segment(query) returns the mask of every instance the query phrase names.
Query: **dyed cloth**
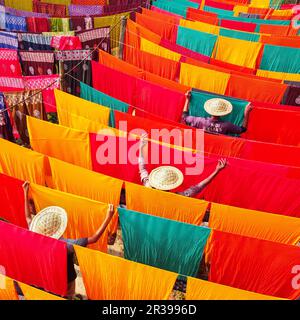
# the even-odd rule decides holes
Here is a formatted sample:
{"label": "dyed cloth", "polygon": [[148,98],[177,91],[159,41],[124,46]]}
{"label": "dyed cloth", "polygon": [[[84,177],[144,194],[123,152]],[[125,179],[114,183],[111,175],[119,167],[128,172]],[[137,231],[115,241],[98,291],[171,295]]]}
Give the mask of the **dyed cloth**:
{"label": "dyed cloth", "polygon": [[[60,206],[66,210],[68,218],[67,228],[63,236],[66,239],[78,239],[87,238],[95,234],[96,231],[100,228],[106,217],[108,206],[107,204],[59,191],[36,185],[31,185],[31,192],[35,207],[38,212],[49,206]],[[107,232],[105,232],[97,243],[90,246],[91,248],[105,252],[107,251]]]}
{"label": "dyed cloth", "polygon": [[217,25],[218,23],[218,16],[215,14],[209,14],[206,12],[192,8],[188,8],[187,13],[187,19],[195,21],[198,21],[211,24],[213,25]]}
{"label": "dyed cloth", "polygon": [[257,211],[250,210],[218,204],[212,204],[210,211],[209,227],[215,230],[237,234],[244,236],[252,237],[257,239],[266,240],[283,243],[291,245],[296,245],[300,240],[300,223],[299,219],[285,216],[278,215]]}
{"label": "dyed cloth", "polygon": [[76,31],[78,32],[80,31],[93,29],[93,19],[90,17],[70,17],[70,30]]}
{"label": "dyed cloth", "polygon": [[[297,48],[293,48],[285,47],[270,45],[266,44],[264,47],[262,59],[260,65],[260,69],[281,72],[296,73],[300,74],[300,68],[298,62],[300,58],[300,50]],[[290,58],[293,57],[293,59]]]}
{"label": "dyed cloth", "polygon": [[260,80],[253,78],[244,77],[237,75],[231,75],[228,84],[225,94],[234,97],[244,99],[251,101],[256,101],[276,104],[280,104],[287,87],[287,85],[282,84],[273,82]]}
{"label": "dyed cloth", "polygon": [[34,150],[42,153],[48,156],[56,158],[89,169],[91,168],[90,153],[90,149],[88,135],[87,133],[65,127],[58,125],[52,124],[48,122],[35,119],[31,117],[27,117],[27,123],[31,146]]}
{"label": "dyed cloth", "polygon": [[99,252],[75,246],[75,251],[78,259],[87,293],[88,299],[93,300],[168,300],[170,294],[176,281],[177,274],[129,261]]}
{"label": "dyed cloth", "polygon": [[32,8],[32,1],[30,0],[19,1],[17,0],[5,0],[4,2],[6,7],[10,7],[10,11],[11,10],[14,10],[12,8],[14,8],[18,10],[33,11]]}
{"label": "dyed cloth", "polygon": [[[92,80],[91,59],[92,59],[90,50],[68,50],[66,51],[56,51],[55,56],[56,60],[60,62],[60,74],[64,74],[64,80],[62,86],[64,91],[74,95],[79,96],[80,94],[80,81],[81,81],[91,86]],[[83,60],[85,61],[79,64]]]}
{"label": "dyed cloth", "polygon": [[0,290],[0,300],[19,300],[19,298],[14,285],[14,281],[10,278],[5,276],[0,273],[0,281],[1,285]]}
{"label": "dyed cloth", "polygon": [[218,35],[220,31],[220,27],[215,25],[212,25],[210,24],[197,21],[191,21],[183,19],[181,19],[180,22],[180,26],[198,31],[204,32],[206,33]]}
{"label": "dyed cloth", "polygon": [[[25,219],[24,204],[24,194],[23,190],[22,185],[25,182],[8,176],[0,173],[0,199],[1,205],[0,218],[3,218],[9,222],[20,227],[27,228],[27,223]],[[11,198],[14,194],[13,199]]]}
{"label": "dyed cloth", "polygon": [[62,17],[66,16],[66,6],[64,5],[51,3],[47,3],[41,2],[38,0],[33,0],[33,11],[43,13],[49,14],[47,15],[57,17]]}
{"label": "dyed cloth", "polygon": [[226,89],[231,78],[230,74],[196,66],[191,65],[186,63],[181,63],[180,78],[179,82],[184,85],[206,91],[222,95],[226,93]]}
{"label": "dyed cloth", "polygon": [[[52,173],[53,187],[58,190],[70,193],[105,203],[110,203],[117,207],[119,203],[123,181],[88,170],[53,158],[49,158]],[[87,181],[90,183],[82,183],[82,181]]]}
{"label": "dyed cloth", "polygon": [[230,38],[219,36],[217,43],[214,57],[215,59],[242,66],[250,68],[255,68],[258,57],[263,44],[254,42],[237,39]]}
{"label": "dyed cloth", "polygon": [[6,106],[9,108],[15,107],[11,111],[11,115],[13,119],[14,129],[18,131],[18,136],[22,141],[24,143],[29,144],[29,139],[27,130],[26,119],[26,115],[29,115],[39,119],[46,119],[46,114],[45,114],[42,102],[42,92],[27,90],[29,91],[5,93],[4,95]]}
{"label": "dyed cloth", "polygon": [[124,60],[133,65],[146,71],[157,75],[161,77],[166,78],[173,81],[176,81],[179,75],[180,63],[169,59],[156,56],[156,55],[149,53],[133,48],[127,48],[126,52],[126,56],[124,56]]}
{"label": "dyed cloth", "polygon": [[19,45],[20,49],[30,51],[48,51],[52,50],[51,45],[51,41],[52,37],[51,36],[47,36],[40,34],[21,33],[20,36],[19,34],[20,40]]}
{"label": "dyed cloth", "polygon": [[0,93],[0,138],[2,138],[13,142],[14,140],[14,138],[12,130],[10,115],[11,114],[10,111],[6,110],[6,106],[4,101],[4,97],[2,93]]}
{"label": "dyed cloth", "polygon": [[296,106],[300,106],[300,88],[299,86],[289,85],[285,93],[285,95],[283,98],[283,104],[288,105]]}
{"label": "dyed cloth", "polygon": [[255,32],[256,28],[256,24],[252,23],[242,22],[235,21],[223,19],[221,19],[220,27],[227,28],[233,30],[237,30],[249,32]]}
{"label": "dyed cloth", "polygon": [[180,45],[189,49],[193,51],[197,52],[206,56],[212,56],[213,50],[218,37],[215,35],[194,30],[179,26],[178,28],[178,32],[176,44]]}
{"label": "dyed cloth", "polygon": [[69,8],[69,15],[72,16],[94,16],[92,15],[101,16],[103,13],[103,6],[97,5],[77,5],[71,4],[73,5],[69,5],[68,10]]}
{"label": "dyed cloth", "polygon": [[16,33],[7,32],[3,31],[0,31],[0,48],[14,49],[18,49],[18,37]]}
{"label": "dyed cloth", "polygon": [[82,45],[79,39],[79,37],[73,36],[55,36],[53,37],[52,38],[51,45],[54,49],[59,50],[80,50],[82,49]]}
{"label": "dyed cloth", "polygon": [[80,85],[80,96],[84,99],[107,107],[111,109],[110,116],[109,125],[113,127],[115,127],[115,123],[114,110],[117,110],[123,112],[128,112],[129,105],[123,102],[105,94],[81,82]]}
{"label": "dyed cloth", "polygon": [[271,296],[263,295],[255,293],[226,286],[194,278],[188,277],[187,282],[186,300],[247,300],[277,300],[277,298]]}
{"label": "dyed cloth", "polygon": [[1,75],[4,76],[10,77],[17,76],[21,76],[22,72],[18,57],[18,52],[15,50],[4,49],[0,49],[0,61]]}
{"label": "dyed cloth", "polygon": [[19,282],[18,283],[18,284],[20,287],[25,298],[25,300],[30,300],[35,301],[33,300],[39,301],[43,300],[44,301],[49,301],[64,300],[64,299],[55,295],[50,294],[46,292],[27,285],[23,283]]}
{"label": "dyed cloth", "polygon": [[65,295],[67,290],[67,247],[65,243],[40,235],[0,221],[1,238],[0,241],[0,263],[6,270],[7,275],[15,279],[44,289],[59,295]]}
{"label": "dyed cloth", "polygon": [[[224,98],[224,96],[220,95],[212,94],[205,92],[197,91],[193,90],[192,93],[190,103],[189,112],[191,116],[207,118],[211,116],[204,110],[204,105],[207,100],[215,98]],[[222,121],[227,121],[232,123],[237,126],[242,126],[244,118],[245,109],[249,103],[248,101],[241,100],[233,98],[227,97],[226,98],[233,106],[233,110],[232,113],[224,117],[222,117]]]}
{"label": "dyed cloth", "polygon": [[210,229],[161,218],[144,214],[120,208],[118,209],[124,244],[125,256],[126,259],[152,266],[162,269],[172,271],[184,275],[196,276],[197,275],[205,244],[210,233]]}
{"label": "dyed cloth", "polygon": [[55,66],[54,61],[54,52],[48,51],[19,51],[23,72],[25,76],[44,75],[53,75]]}
{"label": "dyed cloth", "polygon": [[240,31],[222,28],[220,30],[220,36],[230,38],[234,38],[242,40],[255,42],[259,42],[260,38],[260,34],[253,33]]}
{"label": "dyed cloth", "polygon": [[41,185],[45,185],[45,156],[19,146],[15,144],[2,139],[0,141],[1,150],[0,159],[0,172],[2,173],[21,180],[33,182]]}
{"label": "dyed cloth", "polygon": [[214,230],[212,240],[212,257],[209,278],[210,281],[230,286],[241,289],[282,298],[294,299],[300,296],[300,289],[294,289],[291,283],[295,282],[295,275],[293,271],[299,262],[300,256],[300,248],[298,247],[262,240],[216,231]]}
{"label": "dyed cloth", "polygon": [[[76,36],[78,36],[82,44],[82,48],[87,50],[88,49],[93,49],[97,48],[106,52],[110,53],[111,51],[110,38],[111,34],[110,33],[110,29],[107,27],[101,27],[103,28],[99,28],[91,30],[76,32]],[[93,53],[92,59],[94,60],[98,60],[99,56],[98,55],[98,50]]]}
{"label": "dyed cloth", "polygon": [[60,125],[87,132],[97,132],[103,128],[108,125],[109,119],[110,109],[94,103],[85,100],[63,92],[63,91],[56,90],[55,93],[57,109],[58,117]]}
{"label": "dyed cloth", "polygon": [[68,32],[70,31],[69,24],[69,18],[50,18],[50,22],[51,28],[50,26],[51,32]]}
{"label": "dyed cloth", "polygon": [[50,21],[48,18],[32,17],[27,17],[26,19],[28,32],[40,33],[43,32],[50,32]]}
{"label": "dyed cloth", "polygon": [[[136,106],[154,114],[163,116],[167,119],[179,121],[186,99],[184,93],[162,87],[154,83],[136,78],[94,62],[92,63],[93,71],[93,86],[94,88],[123,101],[129,104]],[[121,82],[123,86],[119,86]]]}
{"label": "dyed cloth", "polygon": [[56,112],[56,104],[54,94],[54,89],[56,89],[60,88],[60,79],[58,75],[54,75],[50,76],[39,76],[23,77],[24,81],[25,89],[28,90],[40,90],[42,89],[43,104],[45,112]]}
{"label": "dyed cloth", "polygon": [[24,90],[24,82],[23,77],[19,76],[11,77],[1,77],[0,75],[0,92],[23,91],[21,90]]}
{"label": "dyed cloth", "polygon": [[197,200],[190,198],[149,188],[129,183],[126,183],[125,190],[126,188],[126,203],[128,209],[164,218],[195,225],[199,225],[201,224],[208,205],[208,202]]}
{"label": "dyed cloth", "polygon": [[25,32],[27,31],[27,27],[26,18],[21,16],[16,16],[8,14],[5,14],[5,29],[8,31],[20,31]]}

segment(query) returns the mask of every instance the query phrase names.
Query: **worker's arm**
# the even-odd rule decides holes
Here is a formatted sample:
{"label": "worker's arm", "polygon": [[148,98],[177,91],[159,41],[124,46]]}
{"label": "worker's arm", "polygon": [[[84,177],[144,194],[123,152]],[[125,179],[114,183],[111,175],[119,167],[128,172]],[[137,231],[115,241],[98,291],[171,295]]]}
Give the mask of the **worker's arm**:
{"label": "worker's arm", "polygon": [[100,227],[93,236],[88,238],[88,245],[96,243],[98,241],[105,231],[111,220],[114,214],[114,206],[111,204],[109,204],[106,217],[104,221]]}
{"label": "worker's arm", "polygon": [[24,195],[24,202],[25,216],[28,227],[29,228],[32,221],[32,219],[29,207],[29,196],[28,198],[30,184],[27,180],[22,186],[23,187]]}

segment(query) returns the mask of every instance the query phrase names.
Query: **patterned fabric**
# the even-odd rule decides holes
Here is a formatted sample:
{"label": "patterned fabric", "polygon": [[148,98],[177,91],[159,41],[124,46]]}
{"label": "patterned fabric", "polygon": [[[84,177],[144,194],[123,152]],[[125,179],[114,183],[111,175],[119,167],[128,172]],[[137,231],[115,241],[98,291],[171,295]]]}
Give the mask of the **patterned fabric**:
{"label": "patterned fabric", "polygon": [[[55,54],[56,60],[61,61],[60,66],[60,74],[64,74],[63,87],[64,91],[78,96],[80,95],[80,81],[89,85],[93,84],[92,83],[91,60],[91,50],[75,50],[71,51],[57,51]],[[83,60],[85,61],[79,64],[78,63]]]}
{"label": "patterned fabric", "polygon": [[27,27],[26,18],[24,17],[20,17],[12,15],[6,14],[5,15],[5,29],[8,31],[22,31],[26,32],[27,31]]}
{"label": "patterned fabric", "polygon": [[0,138],[2,138],[10,141],[14,141],[13,132],[12,134],[12,129],[9,116],[8,111],[4,111],[6,108],[4,101],[4,97],[2,93],[0,93]]}
{"label": "patterned fabric", "polygon": [[33,0],[33,11],[41,13],[45,13],[51,16],[60,17],[65,17],[66,15],[66,6],[64,5],[56,4],[44,3],[40,2],[37,0]]}
{"label": "patterned fabric", "polygon": [[0,49],[0,65],[1,75],[11,77],[16,76],[21,76],[22,74],[18,57],[18,53],[16,50]]}
{"label": "patterned fabric", "polygon": [[70,5],[69,8],[69,15],[72,16],[91,16],[95,15],[99,16],[103,14],[103,6],[97,5]]}
{"label": "patterned fabric", "polygon": [[5,28],[5,8],[4,6],[0,6],[0,29],[4,30]]}
{"label": "patterned fabric", "polygon": [[69,20],[69,18],[52,18],[50,19],[51,23],[51,32],[66,32],[70,31]]}
{"label": "patterned fabric", "polygon": [[0,48],[14,49],[18,49],[18,37],[16,33],[12,33],[3,31],[4,32],[0,32]]}
{"label": "patterned fabric", "polygon": [[48,18],[31,17],[27,17],[26,22],[27,20],[27,24],[28,32],[33,32],[37,33],[48,32],[50,31],[50,22]]}
{"label": "patterned fabric", "polygon": [[52,38],[51,45],[54,49],[59,50],[80,50],[82,49],[82,45],[79,39],[79,37],[73,36],[55,36],[53,37]]}
{"label": "patterned fabric", "polygon": [[22,77],[5,77],[1,76],[0,79],[0,91],[12,91],[23,90],[24,88],[24,82]]}
{"label": "patterned fabric", "polygon": [[[110,29],[109,27],[105,27],[103,28],[99,28],[87,31],[80,32],[76,32],[76,35],[80,37],[79,38],[82,44],[82,48],[85,49],[93,49],[99,45],[101,42],[101,44],[98,49],[105,51],[109,53],[111,52],[110,41]],[[94,51],[92,59],[98,61],[99,58],[98,51]]]}
{"label": "patterned fabric", "polygon": [[22,66],[23,70],[23,74],[27,76],[40,75],[52,75],[54,70],[55,65],[54,64],[54,52],[44,51],[19,51]]}
{"label": "patterned fabric", "polygon": [[51,49],[51,41],[52,37],[51,36],[47,36],[40,34],[21,33],[20,35],[19,33],[19,48],[22,50],[34,51],[39,50],[44,51],[50,51]]}
{"label": "patterned fabric", "polygon": [[44,13],[32,12],[28,11],[20,10],[14,8],[6,7],[5,10],[5,12],[11,15],[26,17],[33,17],[48,18],[49,16],[48,14]]}
{"label": "patterned fabric", "polygon": [[93,29],[93,19],[90,17],[71,17],[70,20],[70,30],[79,31],[88,30]]}

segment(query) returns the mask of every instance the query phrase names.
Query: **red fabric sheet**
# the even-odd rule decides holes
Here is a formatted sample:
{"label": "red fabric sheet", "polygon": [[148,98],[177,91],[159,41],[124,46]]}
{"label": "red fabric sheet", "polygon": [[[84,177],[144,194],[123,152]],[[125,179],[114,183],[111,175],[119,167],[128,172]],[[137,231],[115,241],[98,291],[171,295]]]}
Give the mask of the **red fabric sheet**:
{"label": "red fabric sheet", "polygon": [[300,296],[300,288],[294,289],[292,285],[296,278],[297,274],[293,273],[293,268],[299,264],[300,258],[300,248],[296,246],[292,246],[233,234],[216,231],[214,230],[212,240],[212,247],[211,266],[209,280],[213,282],[241,289],[282,298],[295,299]]}
{"label": "red fabric sheet", "polygon": [[24,193],[22,187],[23,181],[13,178],[3,174],[0,174],[0,201],[1,205],[0,214],[0,218],[3,218],[9,222],[20,227],[27,228],[27,223],[25,219],[24,204]]}
{"label": "red fabric sheet", "polygon": [[218,23],[218,16],[217,14],[204,11],[192,8],[188,8],[187,13],[187,19],[191,20],[198,21],[215,25],[219,24]]}
{"label": "red fabric sheet", "polygon": [[236,5],[225,3],[223,3],[215,1],[209,0],[205,0],[205,5],[211,7],[222,9],[226,10],[233,11],[233,10],[235,6]]}
{"label": "red fabric sheet", "polygon": [[66,243],[43,236],[4,222],[0,222],[0,265],[4,266],[6,271],[6,275],[16,280],[30,285],[39,287],[56,294],[65,296],[67,288],[67,247]]}
{"label": "red fabric sheet", "polygon": [[147,111],[171,120],[178,121],[180,120],[182,111],[185,103],[186,98],[184,93],[162,87],[159,85],[128,75],[92,61],[93,75],[93,87],[96,89],[134,106],[136,106]]}
{"label": "red fabric sheet", "polygon": [[39,33],[46,32],[50,32],[50,20],[47,18],[31,17],[27,17],[26,20],[27,24],[28,32]]}
{"label": "red fabric sheet", "polygon": [[0,62],[1,76],[12,77],[17,76],[21,76],[22,74],[21,66],[19,60],[18,55],[18,51],[16,50],[4,49],[0,49]]}
{"label": "red fabric sheet", "polygon": [[236,30],[248,32],[255,32],[256,28],[256,24],[254,23],[242,22],[230,20],[222,19],[221,22],[221,27]]}

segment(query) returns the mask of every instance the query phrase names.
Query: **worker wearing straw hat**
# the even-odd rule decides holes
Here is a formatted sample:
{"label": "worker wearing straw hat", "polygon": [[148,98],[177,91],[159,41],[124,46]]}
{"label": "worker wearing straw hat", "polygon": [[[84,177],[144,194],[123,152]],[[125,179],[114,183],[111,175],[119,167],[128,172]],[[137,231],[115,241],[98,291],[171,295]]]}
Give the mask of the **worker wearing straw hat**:
{"label": "worker wearing straw hat", "polygon": [[[146,168],[145,164],[144,149],[148,143],[147,137],[148,138],[147,134],[143,134],[140,141],[139,154],[139,171],[141,179],[142,184],[147,187],[164,191],[170,191],[175,189],[179,187],[183,183],[184,179],[183,173],[177,168],[172,166],[162,166],[155,169],[149,174]],[[208,177],[197,184],[189,188],[182,192],[176,192],[178,194],[189,197],[193,197],[200,193],[218,174],[222,170],[226,167],[227,163],[226,159],[220,159],[213,173]]]}
{"label": "worker wearing straw hat", "polygon": [[104,233],[112,218],[114,213],[114,206],[111,204],[108,205],[107,215],[104,221],[95,234],[90,237],[72,240],[73,239],[64,239],[63,236],[67,227],[67,220],[68,220],[66,211],[62,208],[54,206],[45,208],[37,214],[35,208],[33,201],[28,197],[30,184],[27,180],[23,185],[25,204],[25,216],[29,229],[34,232],[59,240],[61,240],[67,243],[67,260],[68,282],[68,289],[67,298],[71,299],[75,299],[75,282],[77,275],[74,266],[74,250],[73,245],[85,247],[88,245],[96,243]]}
{"label": "worker wearing straw hat", "polygon": [[233,107],[231,103],[224,99],[218,98],[214,98],[206,101],[204,105],[205,110],[211,117],[208,118],[191,116],[189,114],[189,104],[191,96],[191,92],[189,90],[186,94],[187,98],[182,117],[182,122],[186,124],[196,128],[205,130],[207,132],[217,134],[231,135],[234,134],[239,135],[243,133],[247,130],[249,115],[252,108],[251,104],[249,103],[244,112],[244,120],[242,126],[237,126],[230,122],[222,120],[222,117],[229,115],[233,111]]}

